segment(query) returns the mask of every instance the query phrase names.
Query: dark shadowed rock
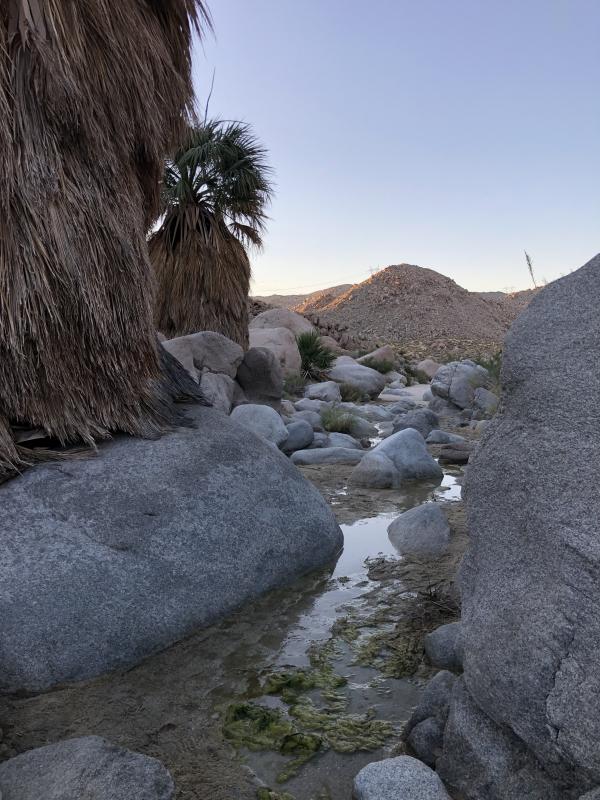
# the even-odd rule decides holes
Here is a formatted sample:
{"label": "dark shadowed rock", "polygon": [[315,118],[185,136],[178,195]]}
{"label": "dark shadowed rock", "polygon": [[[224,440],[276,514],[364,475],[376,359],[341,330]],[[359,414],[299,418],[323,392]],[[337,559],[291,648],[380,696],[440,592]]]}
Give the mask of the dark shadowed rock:
{"label": "dark shadowed rock", "polygon": [[287,424],[288,437],[281,448],[285,453],[290,454],[296,451],[310,447],[314,438],[314,432],[312,426],[306,420],[296,420]]}
{"label": "dark shadowed rock", "polygon": [[322,497],[281,452],[215,410],[197,407],[192,410],[198,429],[179,429],[155,441],[119,437],[101,446],[98,456],[35,468],[0,488],[2,546],[0,559],[0,691],[43,690],[61,682],[88,678],[113,669],[129,667],[270,589],[284,585],[333,558],[342,545],[342,534]]}
{"label": "dark shadowed rock", "polygon": [[171,800],[175,792],[173,780],[164,766],[156,759],[124,749],[95,736],[88,736],[64,741],[29,751],[0,764],[0,793],[3,800]]}
{"label": "dark shadowed rock", "polygon": [[[466,695],[451,703],[452,728],[446,731],[444,762],[456,788],[477,800],[554,797],[541,776],[529,769],[517,791],[510,777],[516,764],[537,762],[562,800],[577,798],[600,785],[600,566],[599,505],[600,465],[600,370],[595,368],[600,350],[598,303],[600,292],[600,256],[581,269],[545,287],[511,327],[504,350],[502,381],[504,390],[500,410],[485,432],[468,469],[466,484],[470,545],[462,570],[462,612]],[[478,727],[487,729],[489,746],[477,762],[479,778],[480,794],[470,788],[473,778],[472,754],[482,751]],[[585,398],[585,410],[573,415],[573,397]],[[481,723],[471,724],[476,714]]]}
{"label": "dark shadowed rock", "polygon": [[247,351],[237,371],[237,381],[243,391],[248,402],[269,405],[279,411],[283,392],[283,372],[279,361],[271,350],[255,346]]}
{"label": "dark shadowed rock", "polygon": [[438,668],[455,672],[461,672],[463,668],[463,662],[462,627],[460,622],[454,622],[440,626],[425,637],[424,644],[426,654],[431,664]]}
{"label": "dark shadowed rock", "polygon": [[413,728],[407,740],[410,747],[417,757],[426,764],[431,767],[435,767],[435,763],[441,752],[443,743],[444,727],[443,723],[434,717],[430,717],[419,723]]}
{"label": "dark shadowed rock", "polygon": [[454,684],[458,678],[449,671],[440,671],[428,682],[416,708],[402,733],[406,737],[416,725],[431,717],[436,717],[444,726],[448,716],[450,700]]}

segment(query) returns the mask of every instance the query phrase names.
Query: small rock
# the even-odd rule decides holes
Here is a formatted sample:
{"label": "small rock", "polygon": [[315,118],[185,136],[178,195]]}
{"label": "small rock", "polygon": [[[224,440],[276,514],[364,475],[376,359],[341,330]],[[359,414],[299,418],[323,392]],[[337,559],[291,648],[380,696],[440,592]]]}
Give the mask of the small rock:
{"label": "small rock", "polygon": [[415,370],[418,378],[424,382],[430,382],[440,368],[440,364],[429,358],[427,358],[418,363]]}
{"label": "small rock", "polygon": [[452,443],[442,446],[439,455],[439,459],[440,463],[465,464],[469,461],[469,458],[474,448],[473,444],[465,439],[465,443]]}
{"label": "small rock", "polygon": [[314,432],[312,426],[306,420],[293,420],[286,425],[288,433],[288,437],[281,448],[286,454],[290,454],[296,451],[311,447],[314,437]]}
{"label": "small rock", "polygon": [[476,388],[487,387],[489,380],[489,374],[486,369],[469,360],[451,362],[439,368],[432,379],[431,388],[433,395],[448,401],[461,409],[472,407]]}
{"label": "small rock", "polygon": [[312,426],[314,431],[323,432],[322,420],[320,414],[314,411],[306,410],[296,412],[292,419],[295,421],[299,419],[302,419],[308,422]]}
{"label": "small rock", "polygon": [[270,442],[279,447],[288,439],[288,431],[280,416],[275,410],[268,406],[252,404],[245,404],[234,409],[231,415],[231,420],[256,434],[258,436]]}
{"label": "small rock", "polygon": [[297,465],[332,464],[346,464],[353,465],[359,463],[364,455],[365,451],[341,447],[325,447],[327,448],[301,450],[294,453],[291,457],[292,462]]}
{"label": "small rock", "polygon": [[339,385],[333,381],[327,381],[321,383],[313,384],[306,387],[305,392],[305,397],[309,399],[337,403],[341,402],[341,395]]}
{"label": "small rock", "polygon": [[442,723],[433,716],[415,725],[407,739],[408,743],[418,758],[430,767],[435,767],[436,760],[442,752],[444,728]]}
{"label": "small rock", "polygon": [[378,434],[377,428],[372,424],[366,420],[358,417],[353,417],[351,425],[351,434],[355,437],[361,439],[369,439],[377,436]]}
{"label": "small rock", "polygon": [[290,401],[284,398],[281,402],[281,413],[289,417],[293,416],[296,412],[294,404]]}
{"label": "small rock", "polygon": [[439,627],[425,637],[424,644],[426,655],[433,666],[441,669],[459,673],[463,671],[463,659],[462,626],[460,622],[453,622]]}
{"label": "small rock", "polygon": [[88,800],[171,800],[175,792],[175,786],[169,772],[158,760],[117,746],[97,736],[88,736],[68,740],[31,750],[0,764],[0,793],[4,800]]}
{"label": "small rock", "polygon": [[450,540],[450,528],[444,514],[439,505],[433,502],[428,502],[402,513],[388,528],[388,534],[391,542],[400,554],[433,557],[438,557],[446,551]]}
{"label": "small rock", "polygon": [[388,362],[396,365],[398,360],[396,353],[391,345],[384,345],[369,353],[368,354],[357,359],[357,363],[361,364],[372,360],[378,362]]}
{"label": "small rock", "polygon": [[417,759],[407,756],[401,756],[370,763],[357,774],[354,781],[354,800],[451,800],[440,778],[434,771]]}
{"label": "small rock", "polygon": [[322,410],[331,406],[331,403],[318,399],[304,398],[295,402],[295,408],[299,411],[312,411],[320,414]]}
{"label": "small rock", "polygon": [[334,432],[329,434],[329,443],[331,447],[342,447],[363,450],[361,443],[353,437],[347,434]]}
{"label": "small rock", "polygon": [[412,400],[407,398],[396,402],[388,406],[387,410],[394,416],[401,415],[413,410],[417,407],[416,403]]}
{"label": "small rock", "polygon": [[324,448],[329,447],[329,437],[326,433],[322,432],[315,432],[314,436],[310,449]]}
{"label": "small rock", "polygon": [[437,444],[460,443],[465,443],[467,440],[462,436],[438,429],[433,429],[426,438],[427,444]]}
{"label": "small rock", "polygon": [[478,418],[488,418],[493,416],[497,410],[499,402],[498,396],[494,393],[483,387],[479,387],[474,391],[473,405],[474,413],[480,417]]}
{"label": "small rock", "polygon": [[396,432],[410,428],[417,430],[424,438],[428,436],[430,432],[439,426],[439,419],[435,413],[428,409],[418,409],[408,412],[398,417],[394,421],[394,432]]}
{"label": "small rock", "polygon": [[404,730],[403,737],[407,737],[415,726],[427,719],[433,717],[445,724],[449,711],[450,700],[454,684],[457,679],[451,671],[439,671],[426,685],[419,702]]}

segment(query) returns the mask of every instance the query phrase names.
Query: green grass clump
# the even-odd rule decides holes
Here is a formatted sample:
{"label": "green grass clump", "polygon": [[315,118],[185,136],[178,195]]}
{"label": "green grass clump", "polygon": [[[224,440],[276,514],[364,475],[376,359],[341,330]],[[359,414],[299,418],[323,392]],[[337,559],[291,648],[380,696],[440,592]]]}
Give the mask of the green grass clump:
{"label": "green grass clump", "polygon": [[486,369],[490,376],[490,390],[499,395],[501,389],[501,385],[502,351],[500,350],[490,356],[477,359],[478,364]]}
{"label": "green grass clump", "polygon": [[362,361],[361,364],[365,366],[375,370],[383,374],[387,374],[395,369],[394,363],[388,360],[382,359],[377,359],[372,357]]}
{"label": "green grass clump", "polygon": [[343,402],[359,402],[363,400],[363,394],[360,389],[357,388],[351,384],[343,383],[339,385],[341,397]]}
{"label": "green grass clump", "polygon": [[337,406],[333,406],[322,410],[321,415],[321,420],[324,430],[328,432],[334,432],[350,434],[353,428],[354,421],[354,417],[350,414]]}
{"label": "green grass clump", "polygon": [[285,393],[291,396],[295,396],[303,394],[304,389],[306,385],[306,378],[300,373],[291,373],[284,378],[283,388]]}
{"label": "green grass clump", "polygon": [[317,380],[321,378],[326,371],[332,367],[336,357],[334,353],[321,343],[321,338],[317,332],[305,332],[298,335],[296,339],[301,358],[301,371],[305,379],[309,378]]}

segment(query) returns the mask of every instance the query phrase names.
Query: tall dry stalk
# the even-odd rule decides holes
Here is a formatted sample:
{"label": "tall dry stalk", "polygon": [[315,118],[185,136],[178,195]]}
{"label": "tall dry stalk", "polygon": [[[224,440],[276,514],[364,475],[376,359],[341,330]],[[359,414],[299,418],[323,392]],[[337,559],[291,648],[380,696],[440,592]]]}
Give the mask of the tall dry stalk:
{"label": "tall dry stalk", "polygon": [[10,426],[17,424],[39,428],[62,443],[78,441],[90,444],[116,430],[147,436],[161,432],[172,418],[171,399],[162,378],[152,316],[152,281],[145,234],[159,207],[159,182],[166,153],[182,136],[192,112],[191,31],[210,25],[202,0],[5,0],[0,11],[0,366],[0,475],[20,468],[36,457],[16,444]]}

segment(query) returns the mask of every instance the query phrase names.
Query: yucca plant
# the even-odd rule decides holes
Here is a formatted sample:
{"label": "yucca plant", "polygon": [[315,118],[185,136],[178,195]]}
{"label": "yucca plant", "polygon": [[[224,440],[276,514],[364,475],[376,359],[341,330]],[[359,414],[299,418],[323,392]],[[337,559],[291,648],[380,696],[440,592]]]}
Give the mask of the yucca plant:
{"label": "yucca plant", "polygon": [[337,356],[323,344],[319,335],[316,331],[308,331],[298,335],[296,339],[301,358],[301,366],[302,374],[307,378],[318,380],[323,377],[323,373],[331,367]]}
{"label": "yucca plant", "polygon": [[266,153],[246,123],[208,120],[190,130],[181,147],[166,166],[162,187],[164,217],[159,229],[150,237],[149,248],[157,284],[155,315],[157,328],[169,338],[204,330],[216,331],[246,347],[248,342],[248,300],[250,276],[250,264],[247,253],[248,246],[261,247],[266,217],[265,210],[272,193],[269,168],[266,162]]}
{"label": "yucca plant", "polygon": [[174,419],[163,384],[152,314],[152,279],[146,240],[147,229],[159,211],[159,184],[165,157],[182,136],[194,111],[191,77],[191,33],[210,24],[201,0],[132,0],[75,2],[71,0],[5,0],[0,6],[0,266],[0,477],[19,470],[42,455],[17,444],[13,428],[34,428],[63,443],[81,441],[90,444],[116,430],[140,435],[160,433]]}

